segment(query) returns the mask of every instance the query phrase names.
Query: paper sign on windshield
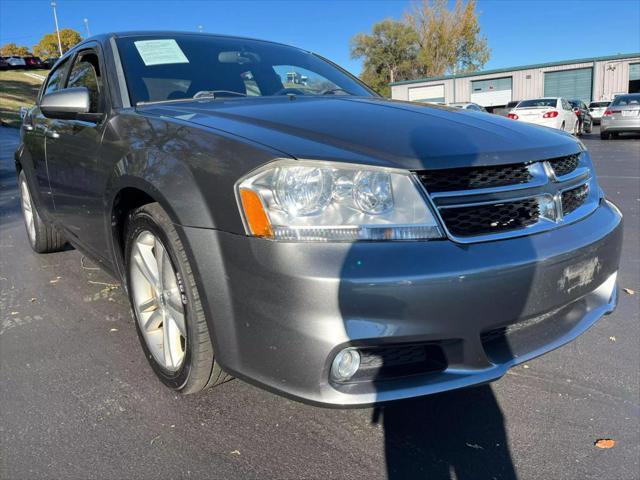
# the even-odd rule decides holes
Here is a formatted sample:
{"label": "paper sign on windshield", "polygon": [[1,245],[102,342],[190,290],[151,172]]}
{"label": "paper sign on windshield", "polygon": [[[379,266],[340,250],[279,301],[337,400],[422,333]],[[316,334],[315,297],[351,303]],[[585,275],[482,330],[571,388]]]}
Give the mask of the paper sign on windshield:
{"label": "paper sign on windshield", "polygon": [[134,43],[145,65],[149,66],[166,64],[189,63],[187,58],[174,39],[160,39],[154,40],[135,41]]}

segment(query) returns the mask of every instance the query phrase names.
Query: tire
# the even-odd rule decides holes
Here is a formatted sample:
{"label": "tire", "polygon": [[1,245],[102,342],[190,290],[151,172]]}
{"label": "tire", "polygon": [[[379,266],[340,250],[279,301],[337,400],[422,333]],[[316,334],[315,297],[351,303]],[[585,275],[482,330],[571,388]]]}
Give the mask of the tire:
{"label": "tire", "polygon": [[[133,210],[128,217],[126,228],[125,258],[127,288],[138,334],[145,355],[156,375],[168,387],[183,394],[196,393],[206,388],[221,384],[231,378],[221,368],[215,360],[207,322],[191,266],[184,247],[171,220],[158,203],[152,203]],[[153,282],[154,274],[157,280],[156,287],[150,287]],[[145,276],[143,264],[150,265]]]}
{"label": "tire", "polygon": [[565,123],[564,121],[561,125],[561,128],[559,128],[563,131],[567,131],[565,129]]}
{"label": "tire", "polygon": [[18,181],[20,189],[20,194],[23,217],[30,246],[36,253],[50,253],[62,250],[66,244],[66,240],[61,232],[52,224],[42,219],[33,201],[24,171],[23,169],[19,175]]}
{"label": "tire", "polygon": [[609,140],[610,138],[610,134],[606,132],[602,132],[601,130],[600,135],[601,140]]}

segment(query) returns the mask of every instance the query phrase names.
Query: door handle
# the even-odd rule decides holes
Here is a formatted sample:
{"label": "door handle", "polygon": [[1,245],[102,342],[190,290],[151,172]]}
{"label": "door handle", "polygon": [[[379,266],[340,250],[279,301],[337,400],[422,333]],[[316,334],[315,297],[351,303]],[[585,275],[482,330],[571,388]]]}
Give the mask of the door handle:
{"label": "door handle", "polygon": [[56,131],[47,129],[45,132],[45,135],[50,138],[54,139],[58,139],[60,136],[61,135],[57,132]]}

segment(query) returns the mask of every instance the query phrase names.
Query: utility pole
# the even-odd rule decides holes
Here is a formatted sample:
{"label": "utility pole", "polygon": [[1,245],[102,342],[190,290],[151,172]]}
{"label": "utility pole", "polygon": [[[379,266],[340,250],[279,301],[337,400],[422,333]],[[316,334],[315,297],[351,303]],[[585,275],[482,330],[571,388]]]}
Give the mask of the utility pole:
{"label": "utility pole", "polygon": [[91,37],[91,33],[89,27],[89,22],[88,18],[84,18],[83,21],[85,28],[87,36],[87,37]]}
{"label": "utility pole", "polygon": [[56,2],[52,1],[50,5],[53,9],[53,12],[56,30],[57,36],[60,55],[61,57],[63,54],[59,29],[57,16],[56,9]]}

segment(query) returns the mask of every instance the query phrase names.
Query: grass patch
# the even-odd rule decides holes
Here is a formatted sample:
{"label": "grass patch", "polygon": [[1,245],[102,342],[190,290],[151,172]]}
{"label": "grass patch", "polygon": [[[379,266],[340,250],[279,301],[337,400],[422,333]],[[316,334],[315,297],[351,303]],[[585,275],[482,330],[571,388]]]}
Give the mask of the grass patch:
{"label": "grass patch", "polygon": [[48,70],[11,70],[7,71],[0,71],[0,124],[17,127],[20,125],[19,110],[21,106],[33,106],[42,81],[33,77],[27,75],[24,73],[31,73],[43,76],[48,75]]}

